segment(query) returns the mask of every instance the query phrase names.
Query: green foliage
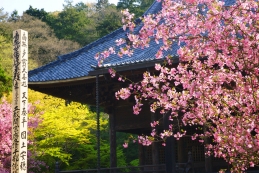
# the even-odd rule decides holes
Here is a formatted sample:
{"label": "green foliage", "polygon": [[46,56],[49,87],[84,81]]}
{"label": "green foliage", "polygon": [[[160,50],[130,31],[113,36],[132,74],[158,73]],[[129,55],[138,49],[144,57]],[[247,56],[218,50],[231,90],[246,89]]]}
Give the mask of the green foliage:
{"label": "green foliage", "polygon": [[[82,2],[78,3],[74,6],[72,5],[72,1],[66,0],[64,5],[63,3],[64,10],[60,12],[48,13],[43,9],[39,10],[41,9],[33,8],[31,5],[27,11],[26,9],[26,14],[37,18],[48,24],[54,31],[56,36],[60,39],[71,40],[83,45],[87,44],[93,41],[97,38],[96,32],[92,22],[88,17],[88,13],[90,9],[87,5]],[[94,33],[95,33],[94,39],[92,38],[93,34]],[[92,31],[93,29],[94,31],[93,33]]]}
{"label": "green foliage", "polygon": [[4,37],[2,38],[1,39],[0,46],[0,50],[4,48],[3,45],[7,43],[12,43],[12,28],[6,23],[8,22],[3,21],[1,22],[0,23],[0,35]]}
{"label": "green foliage", "polygon": [[153,0],[119,0],[117,4],[117,9],[129,9],[130,12],[135,14],[135,18],[142,16],[144,13],[153,2]]}
{"label": "green foliage", "polygon": [[139,159],[134,159],[136,160],[132,160],[130,163],[131,166],[139,166]]}
{"label": "green foliage", "polygon": [[[95,169],[97,164],[97,157],[96,152],[97,154],[96,146],[94,145],[81,145],[79,146],[73,150],[73,156],[70,162],[70,165],[62,168],[66,170],[85,169]],[[100,159],[101,167],[104,168],[110,167],[110,162],[109,164],[110,159],[109,155],[110,155],[109,145],[108,141],[101,141],[100,154],[101,158]],[[122,149],[117,148],[117,165],[120,166],[125,166],[126,164],[125,157]],[[96,141],[92,138],[93,141],[91,142],[96,143]]]}
{"label": "green foliage", "polygon": [[90,24],[90,20],[88,19],[83,11],[78,11],[77,9],[73,8],[66,8],[66,9],[58,14],[58,17],[52,27],[54,28],[56,35],[59,39],[66,39],[75,41],[83,45],[89,42],[85,38],[86,26]]}
{"label": "green foliage", "polygon": [[9,18],[8,19],[9,23],[10,21],[15,22],[21,17],[18,15],[18,11],[16,10],[14,10],[11,14]]}
{"label": "green foliage", "polygon": [[[96,114],[89,111],[88,106],[73,102],[66,106],[64,100],[29,90],[29,102],[33,102],[37,105],[35,110],[42,113],[41,117],[43,120],[39,125],[37,129],[33,130],[33,138],[34,146],[33,151],[37,152],[38,158],[51,166],[57,161],[59,161],[61,170],[82,169],[95,169],[97,164],[96,127]],[[108,122],[106,114],[102,113],[101,115],[100,122],[101,137],[102,137],[100,148],[101,158],[101,167],[109,167],[109,143],[107,139],[108,129]],[[118,149],[117,154],[118,160],[118,164],[122,165],[126,165],[125,157],[122,149]],[[50,171],[53,171],[54,167],[50,167]]]}
{"label": "green foliage", "polygon": [[80,44],[80,45],[84,45],[89,43],[96,39],[97,35],[95,34],[95,38],[93,39],[92,37],[94,32],[95,33],[97,31],[91,32],[91,30],[95,29],[93,23],[92,25],[91,19],[89,19],[87,14],[89,9],[87,7],[84,3],[79,3],[74,6],[68,1],[66,5],[64,5],[64,10],[60,12],[56,13],[46,13],[43,8],[41,10],[34,8],[30,7],[26,12],[28,14],[42,20],[42,21],[47,23],[54,31],[56,36],[60,39],[71,40],[76,42]]}
{"label": "green foliage", "polygon": [[85,3],[81,2],[77,3],[74,7],[77,11],[88,11],[88,7]]}
{"label": "green foliage", "polygon": [[4,93],[9,93],[11,91],[12,87],[12,80],[10,76],[8,76],[2,68],[0,65],[0,98],[2,97]]}
{"label": "green foliage", "polygon": [[[52,61],[56,60],[57,56],[68,53],[75,50],[79,49],[80,45],[75,42],[74,42],[67,40],[61,40],[55,37],[55,35],[53,31],[47,24],[36,18],[28,15],[24,14],[21,18],[15,22],[11,22],[7,24],[13,29],[11,30],[15,30],[18,28],[28,31],[29,41],[29,58],[30,62],[32,60],[38,63],[36,67],[43,65]],[[30,65],[29,68],[31,69]]]}
{"label": "green foliage", "polygon": [[34,8],[30,5],[28,10],[25,11],[25,13],[29,15],[37,18],[45,22],[47,21],[48,14],[44,9],[40,9]]}
{"label": "green foliage", "polygon": [[71,158],[70,151],[76,146],[89,144],[89,138],[91,136],[89,128],[93,127],[95,123],[92,119],[94,116],[94,114],[89,112],[86,106],[82,105],[78,103],[72,103],[66,106],[64,101],[62,99],[54,98],[50,96],[44,96],[40,103],[38,104],[37,109],[44,112],[41,117],[43,120],[39,127],[34,131],[34,135],[36,146],[36,150],[44,159],[48,158],[45,163],[53,162],[56,159],[68,165]]}
{"label": "green foliage", "polygon": [[[3,70],[4,70],[7,75],[10,76],[12,75],[12,62],[13,64],[12,59],[12,42],[8,40],[10,39],[8,37],[7,39],[4,35],[6,34],[1,34],[0,37],[0,65],[2,69]],[[1,29],[1,24],[0,26],[0,31]]]}
{"label": "green foliage", "polygon": [[122,26],[121,20],[122,16],[121,15],[116,9],[114,6],[109,6],[104,10],[99,13],[99,16],[102,16],[98,23],[97,22],[96,30],[97,30],[100,37],[102,37],[114,31],[120,27]]}
{"label": "green foliage", "polygon": [[63,6],[64,10],[70,8],[72,8],[73,7],[72,2],[73,4],[73,0],[64,0],[65,4],[63,4]]}
{"label": "green foliage", "polygon": [[98,0],[97,5],[96,3],[96,7],[97,11],[102,11],[100,10],[104,9],[109,6],[108,0]]}
{"label": "green foliage", "polygon": [[47,23],[54,31],[56,36],[60,39],[71,40],[76,42],[83,46],[90,43],[99,38],[115,30],[121,26],[121,16],[120,12],[116,8],[116,6],[112,5],[105,1],[100,1],[96,4],[86,4],[81,2],[73,6],[71,1],[69,0],[65,2],[63,11],[59,12],[51,13],[47,13],[44,9],[38,10],[40,9],[30,7],[26,12],[27,14],[35,17]]}
{"label": "green foliage", "polygon": [[[125,149],[122,145],[125,141],[129,139],[129,136],[131,136],[131,138],[135,138],[136,140],[137,136],[138,135],[134,135],[126,133],[120,132],[118,132],[116,133],[117,137],[116,136],[117,140],[116,142],[118,147],[118,148],[122,149],[125,156],[127,165],[131,165],[131,162],[134,160],[138,159],[138,144],[131,141],[128,142],[128,148]],[[137,166],[139,165],[137,162]]]}
{"label": "green foliage", "polygon": [[0,8],[0,22],[6,21],[8,17],[8,13],[5,13],[3,8]]}
{"label": "green foliage", "polygon": [[[6,62],[11,59],[12,55],[12,45],[7,36],[9,34],[5,33],[7,32],[9,28],[5,27],[3,26],[5,25],[1,25],[3,23],[0,23],[0,99],[2,97],[4,93],[8,93],[7,94],[11,91],[12,87],[11,70],[5,63],[1,63],[4,62]],[[8,63],[11,64],[11,63],[12,62]],[[3,68],[4,67],[6,68]]]}

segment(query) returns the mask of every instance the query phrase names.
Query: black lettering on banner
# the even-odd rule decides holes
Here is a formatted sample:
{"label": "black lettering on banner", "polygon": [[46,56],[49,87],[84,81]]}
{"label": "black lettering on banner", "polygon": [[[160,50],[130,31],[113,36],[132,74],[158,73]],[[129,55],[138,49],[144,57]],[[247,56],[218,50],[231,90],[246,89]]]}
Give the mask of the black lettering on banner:
{"label": "black lettering on banner", "polygon": [[25,171],[27,170],[26,164],[26,160],[27,152],[26,151],[22,151],[20,154],[20,156],[22,160],[22,162],[20,164],[20,170]]}
{"label": "black lettering on banner", "polygon": [[20,56],[19,50],[20,46],[19,38],[19,34],[16,30],[16,32],[13,39],[14,39],[14,46],[13,50],[14,54],[13,57],[14,55],[14,71],[13,82],[17,80],[21,80],[19,78],[19,70],[20,58],[19,60]]}
{"label": "black lettering on banner", "polygon": [[[19,118],[19,112],[20,110],[18,106],[15,106],[13,110],[13,118]],[[17,124],[18,124],[18,123],[17,122]]]}
{"label": "black lettering on banner", "polygon": [[26,103],[27,100],[22,100],[23,106],[24,107]]}
{"label": "black lettering on banner", "polygon": [[15,149],[13,153],[15,155],[19,152],[18,149]]}
{"label": "black lettering on banner", "polygon": [[26,151],[22,151],[20,154],[20,158],[21,156],[22,160],[25,160],[26,155],[27,157],[27,152]]}
{"label": "black lettering on banner", "polygon": [[22,142],[22,144],[21,148],[25,148],[26,147],[24,142]]}
{"label": "black lettering on banner", "polygon": [[26,94],[26,92],[21,93],[23,94],[22,99],[27,99]]}
{"label": "black lettering on banner", "polygon": [[23,73],[22,79],[25,80],[27,79],[26,74],[27,73]]}
{"label": "black lettering on banner", "polygon": [[23,59],[26,54],[26,52],[24,48],[22,57]]}
{"label": "black lettering on banner", "polygon": [[28,87],[26,82],[22,82],[22,86],[24,87]]}
{"label": "black lettering on banner", "polygon": [[23,73],[22,79],[25,80],[27,79],[26,75],[27,74]]}
{"label": "black lettering on banner", "polygon": [[21,114],[22,116],[26,116],[27,114],[26,108],[24,107]]}
{"label": "black lettering on banner", "polygon": [[27,65],[26,66],[27,62],[26,64],[27,60],[26,59],[22,59],[22,73],[27,73],[26,69]]}
{"label": "black lettering on banner", "polygon": [[23,128],[24,127],[24,123],[26,123],[27,122],[24,116],[23,119],[21,123],[23,124]]}
{"label": "black lettering on banner", "polygon": [[[19,125],[15,125],[13,128],[14,131],[16,132],[17,131],[18,132],[19,128]],[[13,136],[17,136],[17,139],[19,137],[18,134],[19,133],[15,133],[14,132]],[[19,119],[18,120],[19,122]]]}
{"label": "black lettering on banner", "polygon": [[27,38],[25,33],[24,31],[22,38],[22,40],[26,42]]}
{"label": "black lettering on banner", "polygon": [[27,167],[26,169],[26,162],[24,161],[20,163],[20,168],[22,171],[26,171]]}
{"label": "black lettering on banner", "polygon": [[26,65],[27,59],[23,59],[21,60],[22,62],[22,67],[25,68],[26,68]]}
{"label": "black lettering on banner", "polygon": [[20,57],[19,51],[20,45],[19,38],[19,34],[17,30],[15,34],[15,35],[13,39],[14,39],[14,49],[13,47],[14,51],[14,56],[15,60],[19,60],[19,55]]}
{"label": "black lettering on banner", "polygon": [[14,82],[14,88],[17,90],[19,88],[18,81],[16,79]]}
{"label": "black lettering on banner", "polygon": [[[18,173],[19,169],[19,142],[20,136],[19,132],[20,124],[20,110],[18,106],[16,104],[13,109],[13,132],[12,136],[13,140],[12,147],[12,167],[13,173]],[[16,92],[15,98],[18,103],[18,92]]]}
{"label": "black lettering on banner", "polygon": [[17,90],[15,93],[15,101],[14,99],[15,103],[13,104],[18,105],[18,101],[19,97],[18,92]]}
{"label": "black lettering on banner", "polygon": [[13,155],[12,159],[12,163],[13,173],[19,172],[18,171],[18,167],[19,155],[17,154],[18,155]]}

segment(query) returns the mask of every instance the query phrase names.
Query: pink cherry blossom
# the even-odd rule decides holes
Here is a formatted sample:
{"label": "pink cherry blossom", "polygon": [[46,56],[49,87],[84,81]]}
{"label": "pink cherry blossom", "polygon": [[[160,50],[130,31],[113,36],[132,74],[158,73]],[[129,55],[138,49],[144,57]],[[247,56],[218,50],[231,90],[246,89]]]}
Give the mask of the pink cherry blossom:
{"label": "pink cherry blossom", "polygon": [[[10,157],[11,153],[12,139],[12,113],[13,113],[12,109],[12,105],[9,103],[3,98],[1,101],[0,106],[0,158],[0,172],[2,173],[6,173],[11,172],[10,164],[11,160]],[[28,132],[28,136],[30,136],[31,132],[35,127],[36,129],[41,121],[40,117],[40,114],[36,113],[35,108],[36,107],[29,103],[28,106],[28,112],[29,114],[33,114],[33,116],[30,116],[28,120],[28,127],[29,131]],[[28,168],[30,169],[37,170],[37,168],[39,172],[40,169],[39,165],[43,166],[48,167],[44,162],[35,160],[35,158],[36,154],[32,155],[32,151],[28,150]],[[33,145],[32,141],[28,141],[28,145]]]}
{"label": "pink cherry blossom", "polygon": [[128,143],[125,142],[123,145],[124,148],[128,148]]}
{"label": "pink cherry blossom", "polygon": [[[258,29],[259,11],[258,2],[253,0],[236,1],[233,5],[225,7],[223,1],[213,0],[163,0],[161,11],[155,14],[148,14],[142,18],[143,25],[138,33],[132,33],[135,26],[133,15],[127,10],[123,11],[124,28],[133,44],[119,47],[117,53],[120,57],[133,55],[135,49],[144,49],[150,46],[151,41],[158,43],[160,47],[153,58],[165,58],[166,64],[155,64],[155,73],[145,72],[141,81],[135,81],[127,88],[123,88],[116,93],[116,98],[126,99],[133,94],[136,103],[133,107],[133,113],[141,115],[141,107],[145,100],[151,101],[150,112],[171,113],[170,121],[179,121],[179,127],[174,125],[159,134],[154,128],[157,124],[151,123],[151,136],[139,136],[138,141],[144,145],[148,145],[159,140],[164,142],[167,138],[173,136],[178,139],[186,135],[185,126],[198,126],[207,130],[192,135],[192,140],[197,140],[206,146],[206,154],[225,159],[232,167],[232,172],[245,172],[248,168],[259,164],[259,85],[259,58]],[[172,49],[175,43],[179,45],[177,52],[178,58],[171,55],[164,57],[165,52]],[[96,56],[100,64],[110,55],[104,51]],[[213,138],[214,144],[204,144],[204,138]],[[121,46],[125,43],[121,40],[116,42]],[[173,64],[175,59],[179,60],[179,64]]]}
{"label": "pink cherry blossom", "polygon": [[122,98],[120,99],[124,99],[124,100],[128,98],[131,94],[130,90],[127,88],[121,88],[120,91],[116,92],[116,94],[115,94],[117,99]]}
{"label": "pink cherry blossom", "polygon": [[114,69],[110,68],[109,67],[108,71],[110,74],[113,79],[116,75],[116,71]]}

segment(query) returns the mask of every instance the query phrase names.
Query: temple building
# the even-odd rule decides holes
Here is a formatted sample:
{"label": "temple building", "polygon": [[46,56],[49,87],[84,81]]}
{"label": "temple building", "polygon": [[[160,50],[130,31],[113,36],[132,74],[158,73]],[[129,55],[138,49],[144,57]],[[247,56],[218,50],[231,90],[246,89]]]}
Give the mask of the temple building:
{"label": "temple building", "polygon": [[[105,112],[109,114],[109,120],[110,128],[109,132],[110,138],[110,168],[116,167],[116,132],[125,132],[140,135],[144,134],[149,135],[152,129],[150,125],[150,121],[161,121],[157,131],[166,129],[169,123],[166,119],[166,115],[162,115],[158,113],[151,113],[147,102],[138,116],[133,114],[132,108],[134,104],[134,99],[122,100],[117,100],[114,93],[123,87],[127,87],[128,84],[119,81],[111,77],[108,71],[109,68],[113,68],[119,73],[126,76],[135,82],[140,81],[143,76],[143,72],[148,71],[153,72],[155,63],[163,63],[164,59],[156,59],[154,56],[161,45],[156,43],[154,40],[150,42],[150,47],[143,49],[135,49],[132,57],[125,57],[121,58],[116,55],[111,55],[102,65],[98,67],[97,62],[93,57],[98,53],[113,47],[119,50],[119,47],[115,46],[115,40],[122,38],[126,38],[126,32],[121,28],[109,34],[76,51],[57,57],[57,60],[34,70],[29,71],[29,88],[40,92],[68,100],[78,102],[103,108]],[[179,170],[184,170],[181,172],[215,172],[222,168],[227,168],[227,164],[223,160],[210,157],[205,157],[204,150],[204,146],[197,141],[192,141],[190,135],[195,132],[195,127],[187,127],[190,134],[177,141],[175,138],[169,138],[166,143],[165,147],[159,143],[155,143],[147,147],[139,145],[139,165],[158,165],[152,169],[158,170],[153,172],[159,172],[159,170],[169,173]],[[170,54],[173,58],[173,66],[176,67],[178,62],[177,51],[178,45],[174,44],[171,49],[165,52],[165,56]],[[161,10],[161,2],[155,1],[144,14],[154,14]],[[140,19],[134,31],[136,33],[141,29],[142,25]]]}

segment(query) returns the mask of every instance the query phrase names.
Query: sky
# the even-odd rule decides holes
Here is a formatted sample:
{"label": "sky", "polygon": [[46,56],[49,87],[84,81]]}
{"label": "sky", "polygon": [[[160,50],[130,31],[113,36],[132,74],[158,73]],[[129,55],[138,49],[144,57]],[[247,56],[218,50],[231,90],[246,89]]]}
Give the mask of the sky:
{"label": "sky", "polygon": [[[57,11],[61,11],[63,8],[64,0],[0,0],[0,8],[4,8],[4,12],[8,12],[10,14],[15,10],[17,10],[19,15],[23,15],[21,14],[28,9],[29,9],[30,4],[33,8],[37,8],[40,9],[44,8],[45,11],[50,12]],[[80,2],[88,3],[93,2],[97,3],[97,0],[73,0],[73,5],[74,5]],[[110,4],[111,3],[117,4],[117,0],[109,0]]]}

